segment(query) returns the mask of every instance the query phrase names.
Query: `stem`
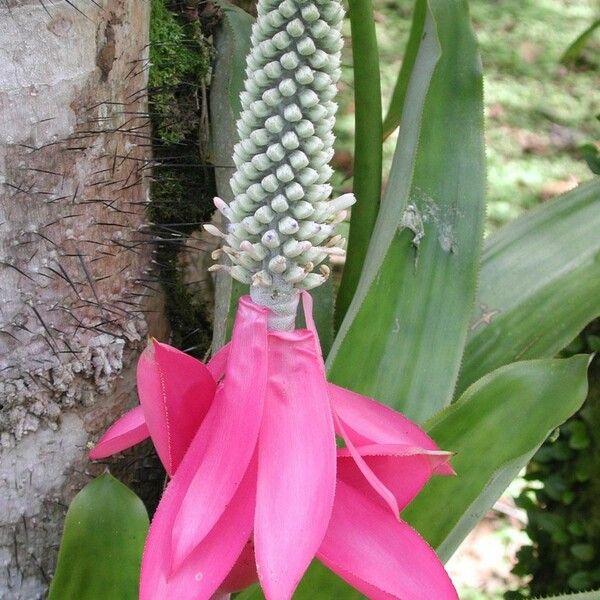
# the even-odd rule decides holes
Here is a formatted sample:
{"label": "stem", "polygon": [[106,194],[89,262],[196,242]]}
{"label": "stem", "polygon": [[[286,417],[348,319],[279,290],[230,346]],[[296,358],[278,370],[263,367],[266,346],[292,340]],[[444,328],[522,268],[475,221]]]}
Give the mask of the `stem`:
{"label": "stem", "polygon": [[347,257],[336,305],[336,324],[339,326],[353,297],[362,269],[365,255],[378,213],[382,182],[382,141],[383,137],[381,92],[378,47],[371,0],[349,0],[352,38],[355,102],[354,192],[357,201],[352,210]]}
{"label": "stem", "polygon": [[257,304],[267,307],[271,311],[268,318],[268,326],[269,330],[290,331],[294,330],[299,297],[299,290],[292,285],[279,278],[274,278],[273,285],[268,287],[256,286],[251,286],[250,293],[252,300]]}

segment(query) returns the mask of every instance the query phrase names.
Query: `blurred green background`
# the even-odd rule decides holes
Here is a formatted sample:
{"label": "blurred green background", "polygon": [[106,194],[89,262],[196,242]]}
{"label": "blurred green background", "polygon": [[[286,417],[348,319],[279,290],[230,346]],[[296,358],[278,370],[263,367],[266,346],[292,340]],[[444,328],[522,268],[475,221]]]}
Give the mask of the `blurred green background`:
{"label": "blurred green background", "polygon": [[[561,55],[574,39],[600,16],[600,3],[596,0],[471,0],[470,5],[475,29],[480,43],[485,81],[485,108],[488,169],[488,226],[492,229],[513,218],[529,207],[569,189],[593,176],[577,149],[581,144],[600,141],[600,123],[596,117],[600,112],[600,31],[596,31],[578,62],[569,68],[560,64]],[[373,0],[376,13],[385,109],[401,65],[402,53],[409,31],[414,0]],[[336,182],[343,187],[351,188],[353,123],[351,49],[345,48],[344,71],[339,99],[341,108],[336,131],[338,138],[337,169],[345,179]],[[394,151],[395,136],[387,140],[385,157],[387,166]]]}

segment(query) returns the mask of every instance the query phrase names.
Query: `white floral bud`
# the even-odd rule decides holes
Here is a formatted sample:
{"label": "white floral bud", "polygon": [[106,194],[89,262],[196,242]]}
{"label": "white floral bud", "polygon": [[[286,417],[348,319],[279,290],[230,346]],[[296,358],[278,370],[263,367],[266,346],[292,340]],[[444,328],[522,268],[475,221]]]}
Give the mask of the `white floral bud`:
{"label": "white floral bud", "polygon": [[300,170],[306,167],[310,162],[308,158],[305,153],[300,150],[296,150],[289,155],[289,161],[291,166],[296,170]]}
{"label": "white floral bud", "polygon": [[320,224],[313,221],[305,221],[301,223],[301,224],[296,237],[301,240],[311,240],[312,244],[312,238],[320,232],[323,226]]}
{"label": "white floral bud", "polygon": [[266,193],[260,184],[256,183],[251,185],[247,190],[247,194],[249,198],[255,202],[259,202],[263,201],[266,197]]}
{"label": "white floral bud", "polygon": [[245,240],[240,243],[240,250],[248,254],[253,259],[258,262],[262,261],[267,256],[268,252],[262,244],[258,243],[253,244],[247,240]]}
{"label": "white floral bud", "polygon": [[284,148],[280,143],[276,143],[269,146],[266,152],[267,156],[274,162],[278,162],[282,160],[285,156],[286,152]]}
{"label": "white floral bud", "polygon": [[295,284],[301,282],[308,274],[306,269],[297,265],[293,265],[285,272],[283,276],[284,280],[290,283]]}
{"label": "white floral bud", "polygon": [[261,270],[256,273],[252,276],[252,285],[255,286],[268,287],[272,285],[273,279],[271,275],[265,270]]}
{"label": "white floral bud", "polygon": [[259,87],[265,86],[268,85],[269,81],[269,77],[268,76],[263,69],[258,69],[260,70],[255,71],[252,76],[253,76],[254,80]]}
{"label": "white floral bud", "polygon": [[262,98],[265,103],[270,107],[275,107],[279,105],[282,99],[282,96],[278,89],[272,88],[267,90],[262,94]]}
{"label": "white floral bud", "polygon": [[322,275],[313,273],[309,273],[302,281],[300,281],[297,285],[303,289],[309,290],[319,286],[326,282],[327,278]]}
{"label": "white floral bud", "polygon": [[286,186],[285,190],[285,194],[289,202],[294,202],[303,198],[305,193],[304,190],[300,184],[294,181],[290,185]]}
{"label": "white floral bud", "polygon": [[309,66],[305,65],[299,68],[295,73],[295,78],[297,82],[303,85],[308,85],[313,82],[314,78],[314,72]]}
{"label": "white floral bud", "polygon": [[297,68],[300,62],[298,56],[294,51],[290,51],[285,54],[281,57],[280,62],[284,69],[293,70]]}
{"label": "white floral bud", "polygon": [[294,38],[298,38],[302,36],[305,32],[305,28],[303,24],[301,19],[296,18],[287,24],[286,28],[286,32],[288,33],[290,37]]}
{"label": "white floral bud", "polygon": [[264,146],[268,144],[271,138],[268,131],[263,128],[252,131],[249,137],[254,144],[258,146]]}
{"label": "white floral bud", "polygon": [[305,6],[301,9],[301,14],[303,19],[308,23],[312,23],[320,18],[320,14],[319,10],[314,4],[310,4]]}
{"label": "white floral bud", "polygon": [[255,208],[254,203],[250,197],[246,194],[240,194],[236,196],[236,200],[242,209],[248,212],[253,211]]}
{"label": "white floral bud", "polygon": [[309,167],[304,169],[297,174],[297,178],[301,185],[305,188],[317,182],[319,178],[319,173],[314,169]]}
{"label": "white floral bud", "polygon": [[272,28],[280,28],[286,21],[285,17],[280,13],[276,11],[270,11],[266,16],[265,22]]}
{"label": "white floral bud", "polygon": [[285,120],[292,123],[296,122],[301,121],[302,117],[303,117],[302,112],[296,104],[292,103],[285,107],[283,112],[283,116]]}
{"label": "white floral bud", "polygon": [[279,187],[279,182],[276,176],[272,174],[269,174],[261,180],[261,185],[266,192],[275,192]]}
{"label": "white floral bud", "polygon": [[303,56],[310,56],[314,54],[317,50],[316,46],[314,42],[311,38],[304,38],[297,43],[296,47],[299,53]]}
{"label": "white floral bud", "polygon": [[[228,205],[218,198],[214,203],[228,222],[225,234],[209,224],[206,230],[226,240],[226,245],[215,253],[217,257],[226,254],[234,266],[216,265],[217,270],[226,270],[235,278],[252,286],[251,293],[254,300],[269,305],[270,299],[280,294],[285,298],[292,298],[293,287],[310,289],[327,280],[330,271],[323,265],[318,273],[312,272],[327,256],[343,256],[343,237],[334,234],[335,225],[343,220],[354,199],[352,195],[343,195],[330,202],[331,188],[328,182],[332,174],[329,162],[333,156],[334,135],[332,131],[337,105],[333,100],[340,75],[341,23],[343,11],[339,0],[258,0],[258,18],[252,29],[252,50],[247,59],[245,89],[241,95],[242,111],[236,127],[241,139],[234,149],[233,160],[236,170],[230,182],[235,199]],[[295,301],[289,300],[289,310],[294,310]]]}
{"label": "white floral bud", "polygon": [[295,204],[291,210],[293,215],[297,219],[303,220],[310,216],[314,213],[314,207],[308,202],[304,201],[300,201]]}
{"label": "white floral bud", "polygon": [[248,216],[243,219],[241,223],[244,228],[252,235],[257,235],[261,233],[263,229],[263,224],[256,219],[252,216]]}
{"label": "white floral bud", "polygon": [[285,216],[279,221],[278,228],[281,233],[287,235],[293,235],[299,231],[299,226],[297,221],[291,217]]}
{"label": "white floral bud", "polygon": [[264,233],[261,239],[262,244],[270,249],[274,249],[280,247],[280,239],[278,233],[274,230],[271,229]]}
{"label": "white floral bud", "polygon": [[275,212],[279,213],[283,213],[289,209],[289,205],[286,198],[282,194],[278,194],[271,202],[271,207]]}
{"label": "white floral bud", "polygon": [[317,39],[322,38],[328,33],[330,29],[328,24],[324,21],[320,19],[311,24],[310,29],[312,35]]}
{"label": "white floral bud", "polygon": [[246,269],[238,265],[231,267],[230,273],[231,277],[243,283],[248,285],[252,283],[252,276],[250,272]]}
{"label": "white floral bud", "polygon": [[259,171],[263,171],[267,170],[271,168],[272,164],[267,155],[268,154],[257,154],[252,158],[251,162],[254,167]]}
{"label": "white floral bud", "polygon": [[291,258],[295,258],[307,250],[302,244],[305,242],[300,242],[293,238],[285,242],[283,246],[283,253],[286,257]]}
{"label": "white floral bud", "polygon": [[271,272],[279,274],[284,273],[287,267],[287,262],[286,258],[280,255],[277,255],[271,259],[268,264],[268,267]]}
{"label": "white floral bud", "polygon": [[294,173],[292,169],[289,165],[285,164],[277,168],[276,173],[277,179],[282,182],[288,182],[293,181],[294,177]]}
{"label": "white floral bud", "polygon": [[305,110],[306,116],[314,122],[316,122],[326,117],[328,113],[327,109],[321,104],[316,105],[311,107]]}
{"label": "white floral bud", "polygon": [[275,115],[270,117],[265,120],[265,128],[269,133],[273,134],[277,134],[281,132],[285,126],[285,122],[280,115]]}
{"label": "white floral bud", "polygon": [[204,224],[203,227],[209,234],[215,237],[222,238],[226,237],[225,236],[217,227],[211,224]]}
{"label": "white floral bud", "polygon": [[289,79],[285,79],[279,83],[279,90],[283,97],[290,97],[294,95],[297,91],[297,87],[293,80],[288,78]]}
{"label": "white floral bud", "polygon": [[270,107],[262,100],[256,100],[250,105],[250,109],[256,117],[263,118],[267,116],[270,112]]}
{"label": "white floral bud", "polygon": [[275,214],[272,209],[267,205],[262,206],[255,212],[254,217],[257,221],[263,224],[268,224],[272,221],[275,216]]}
{"label": "white floral bud", "polygon": [[294,2],[290,0],[284,0],[280,4],[278,9],[280,14],[287,20],[295,14],[297,10],[296,6]]}
{"label": "white floral bud", "polygon": [[290,44],[291,41],[289,35],[285,31],[281,31],[273,36],[272,41],[275,46],[280,50],[287,48]]}
{"label": "white floral bud", "polygon": [[289,150],[293,150],[299,147],[300,143],[298,137],[294,132],[289,131],[284,134],[281,140],[281,143],[285,149]]}
{"label": "white floral bud", "polygon": [[[246,162],[239,167],[239,173],[245,177],[248,181],[252,181],[256,177],[257,177],[259,173],[255,167],[253,166],[251,162]],[[235,194],[239,193],[231,186]],[[246,187],[244,186],[242,190]]]}
{"label": "white floral bud", "polygon": [[300,103],[302,107],[306,108],[310,108],[318,105],[319,101],[319,97],[314,91],[309,89],[305,89],[300,92],[299,97]]}
{"label": "white floral bud", "polygon": [[309,138],[315,134],[315,127],[313,123],[307,120],[303,120],[296,124],[295,130],[299,137],[304,138]]}
{"label": "white floral bud", "polygon": [[265,65],[264,70],[268,77],[272,79],[279,79],[282,73],[282,69],[281,64],[277,61],[273,61]]}

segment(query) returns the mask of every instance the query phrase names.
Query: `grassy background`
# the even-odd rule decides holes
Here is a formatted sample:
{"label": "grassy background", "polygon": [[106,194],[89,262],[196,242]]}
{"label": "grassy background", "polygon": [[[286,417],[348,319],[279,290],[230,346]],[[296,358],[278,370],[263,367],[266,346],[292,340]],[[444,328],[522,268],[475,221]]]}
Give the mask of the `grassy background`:
{"label": "grassy background", "polygon": [[[470,0],[472,17],[481,48],[485,80],[486,133],[488,164],[488,224],[493,229],[537,203],[569,189],[592,175],[576,149],[581,143],[600,141],[600,123],[595,117],[600,111],[600,92],[598,82],[600,63],[600,33],[596,35],[588,46],[582,60],[575,67],[567,69],[559,63],[561,54],[600,12],[597,0]],[[386,107],[401,64],[403,49],[408,36],[414,0],[374,0],[379,41],[384,103]],[[336,167],[347,179],[339,186],[351,188],[352,138],[353,125],[351,51],[346,48],[337,131],[339,141]],[[385,158],[388,166],[394,149],[395,138],[386,141]]]}

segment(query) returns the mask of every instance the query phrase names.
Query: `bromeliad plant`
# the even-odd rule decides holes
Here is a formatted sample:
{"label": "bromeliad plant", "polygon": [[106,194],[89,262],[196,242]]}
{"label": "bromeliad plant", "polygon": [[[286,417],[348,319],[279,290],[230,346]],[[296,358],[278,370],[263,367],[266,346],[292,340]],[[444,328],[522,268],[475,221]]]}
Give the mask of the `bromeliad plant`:
{"label": "bromeliad plant", "polygon": [[[140,598],[206,600],[261,582],[238,596],[245,600],[263,595],[269,600],[296,598],[448,599],[458,597],[432,548],[445,561],[553,429],[575,411],[585,398],[588,356],[551,359],[599,310],[600,276],[598,182],[594,181],[537,210],[491,237],[481,257],[485,184],[481,71],[465,1],[417,0],[411,35],[388,116],[382,123],[373,12],[367,0],[350,1],[356,95],[355,204],[352,211],[347,262],[337,298],[337,337],[324,365],[308,291],[328,279],[327,256],[344,252],[335,228],[355,199],[351,194],[330,201],[335,85],[339,77],[342,9],[337,0],[260,0],[242,94],[232,73],[225,97],[241,98],[231,202],[214,201],[228,223],[224,231],[207,227],[225,241],[215,257],[229,260],[215,266],[249,287],[251,295],[219,304],[237,308],[232,338],[206,366],[171,347],[153,341],[139,361],[138,388],[141,404],[109,428],[92,453],[93,459],[108,456],[150,436],[171,479],[151,525],[142,562]],[[384,135],[400,126],[399,142],[381,205],[381,146]],[[234,57],[248,21],[240,12],[224,9]],[[296,328],[299,299],[306,328]],[[371,398],[376,398],[421,424],[423,428]],[[316,561],[297,585],[315,555]]]}

